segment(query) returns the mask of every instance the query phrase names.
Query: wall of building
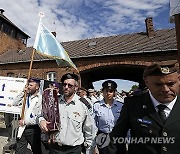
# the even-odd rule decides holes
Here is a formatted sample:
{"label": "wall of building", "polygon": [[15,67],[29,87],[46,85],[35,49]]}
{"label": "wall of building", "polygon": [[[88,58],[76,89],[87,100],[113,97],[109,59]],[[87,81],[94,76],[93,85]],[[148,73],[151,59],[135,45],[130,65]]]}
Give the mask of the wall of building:
{"label": "wall of building", "polygon": [[11,49],[16,50],[24,49],[26,47],[21,40],[17,40],[13,38],[12,38],[8,35],[0,31],[0,54],[6,51]]}
{"label": "wall of building", "polygon": [[[147,65],[149,65],[154,62],[172,60],[176,60],[177,56],[177,52],[167,51],[168,52],[157,53],[139,54],[129,55],[109,56],[97,57],[85,58],[73,59],[73,61],[76,65],[80,73],[82,86],[87,88],[91,86],[92,82],[96,81],[101,80],[104,78],[116,78],[129,80],[133,81],[140,82],[142,78],[142,73],[144,69]],[[48,61],[34,61],[31,75],[32,77],[36,77],[42,79],[47,79],[47,73],[50,72],[54,72],[58,73],[56,74],[57,82],[60,82],[60,79],[62,75],[68,72],[75,73],[77,73],[74,69],[60,68],[57,65],[55,60],[50,60]],[[14,73],[14,77],[27,77],[29,69],[30,62],[23,63],[5,64],[1,64],[0,67],[0,76],[7,76],[8,73]]]}
{"label": "wall of building", "polygon": [[[31,73],[31,77],[34,77],[42,79],[47,79],[47,73],[50,72],[56,72],[57,74],[57,82],[60,82],[60,79],[62,75],[68,72],[75,72],[75,70],[73,69],[62,68],[58,67],[55,61],[46,61],[44,62],[33,62],[33,65]],[[30,62],[26,63],[22,63],[10,64],[1,64],[0,67],[0,76],[7,76],[8,73],[14,73],[14,77],[27,77],[28,75]]]}

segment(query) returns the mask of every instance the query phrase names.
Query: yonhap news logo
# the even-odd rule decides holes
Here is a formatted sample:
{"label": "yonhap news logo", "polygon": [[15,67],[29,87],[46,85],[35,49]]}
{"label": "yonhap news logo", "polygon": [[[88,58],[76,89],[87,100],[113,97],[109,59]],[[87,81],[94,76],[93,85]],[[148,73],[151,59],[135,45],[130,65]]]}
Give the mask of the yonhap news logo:
{"label": "yonhap news logo", "polygon": [[[153,144],[174,144],[175,142],[175,137],[112,137],[111,140],[112,143],[117,144],[148,144],[146,143]],[[98,147],[99,148],[101,149],[109,145],[110,141],[110,137],[109,134],[100,133],[96,138],[96,143]]]}
{"label": "yonhap news logo", "polygon": [[109,134],[101,133],[97,135],[96,139],[96,143],[99,149],[100,148],[101,149],[109,145],[110,141],[110,139]]}
{"label": "yonhap news logo", "polygon": [[126,138],[122,137],[112,137],[113,141],[113,143],[118,144],[148,144],[146,143],[155,144],[174,144],[175,142],[175,137],[124,137]]}

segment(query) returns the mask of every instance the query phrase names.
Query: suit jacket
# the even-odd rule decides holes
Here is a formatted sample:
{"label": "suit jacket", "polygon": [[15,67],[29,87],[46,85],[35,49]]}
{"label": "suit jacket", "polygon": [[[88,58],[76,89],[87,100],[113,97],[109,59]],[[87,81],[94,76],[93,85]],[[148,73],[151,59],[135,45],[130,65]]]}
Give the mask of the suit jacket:
{"label": "suit jacket", "polygon": [[131,133],[131,138],[130,143],[128,147],[128,154],[180,154],[180,134],[179,136],[180,128],[180,95],[174,105],[172,110],[164,125],[162,122],[152,103],[149,93],[145,93],[144,95],[131,97],[126,99],[119,118],[111,134],[110,135],[111,141],[109,146],[110,154],[125,154],[125,144],[122,144],[124,139],[127,135],[129,128]]}

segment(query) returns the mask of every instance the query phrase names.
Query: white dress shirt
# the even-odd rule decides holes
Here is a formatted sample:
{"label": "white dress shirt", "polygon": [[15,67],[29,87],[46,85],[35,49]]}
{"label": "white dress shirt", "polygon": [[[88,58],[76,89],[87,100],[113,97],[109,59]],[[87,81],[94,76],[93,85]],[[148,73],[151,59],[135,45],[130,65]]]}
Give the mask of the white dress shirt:
{"label": "white dress shirt", "polygon": [[157,106],[161,104],[164,105],[168,106],[164,109],[164,110],[166,117],[168,117],[177,99],[177,95],[175,98],[172,102],[167,103],[163,103],[163,104],[157,101],[153,96],[149,90],[149,92],[150,96],[154,107],[155,107],[155,108],[158,113],[158,107]]}
{"label": "white dress shirt", "polygon": [[[28,108],[27,102],[26,103],[24,114],[24,120],[26,125],[34,125],[38,124],[38,119],[41,114],[42,108],[42,93],[41,95],[39,91],[36,95],[33,95],[29,96],[29,105],[30,105]],[[14,98],[12,105],[17,106],[19,106],[23,104],[24,98],[24,92],[20,93],[16,98]],[[27,101],[28,97],[27,96],[26,101]]]}

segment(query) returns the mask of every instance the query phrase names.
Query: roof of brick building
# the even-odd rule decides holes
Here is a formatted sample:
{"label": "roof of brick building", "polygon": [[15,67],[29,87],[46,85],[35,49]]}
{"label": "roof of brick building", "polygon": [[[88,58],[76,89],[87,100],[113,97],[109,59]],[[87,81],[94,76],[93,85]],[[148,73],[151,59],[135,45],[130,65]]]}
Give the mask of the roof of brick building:
{"label": "roof of brick building", "polygon": [[[174,50],[177,50],[176,33],[175,29],[171,29],[155,30],[155,36],[151,38],[147,36],[148,35],[144,32],[131,34],[128,34],[112,36],[96,38],[87,39],[74,41],[64,42],[61,43],[64,48],[71,58],[93,57],[96,56],[118,55],[123,54],[144,53],[149,52],[162,52]],[[30,61],[33,48],[32,47],[28,47],[24,50],[17,51],[11,50],[9,50],[5,52],[0,55],[0,64],[15,63],[22,62],[26,62]],[[34,57],[34,61],[39,61],[50,60],[52,59],[38,54],[36,53]]]}
{"label": "roof of brick building", "polygon": [[28,38],[30,38],[30,36],[29,36],[18,27],[6,17],[3,13],[4,11],[2,10],[4,9],[0,9],[0,11],[3,11],[2,13],[0,13],[0,18],[4,20],[5,21],[7,21],[5,22],[11,25],[15,28],[17,29],[22,33]]}

